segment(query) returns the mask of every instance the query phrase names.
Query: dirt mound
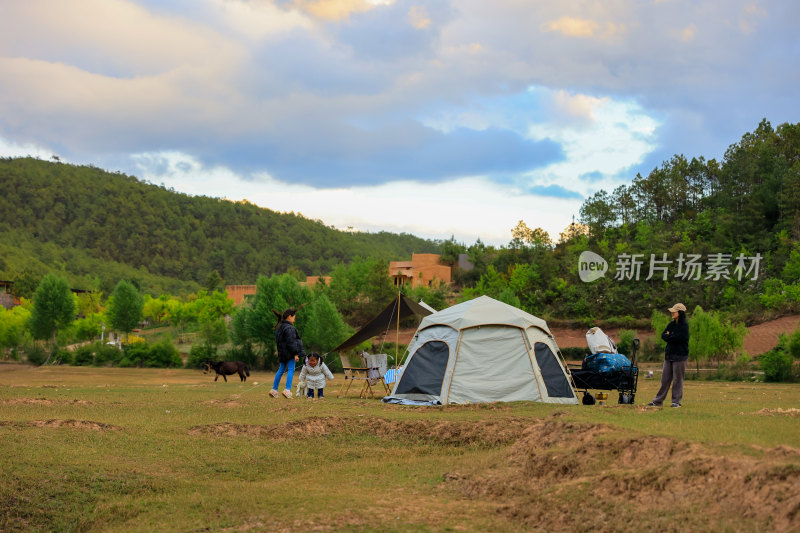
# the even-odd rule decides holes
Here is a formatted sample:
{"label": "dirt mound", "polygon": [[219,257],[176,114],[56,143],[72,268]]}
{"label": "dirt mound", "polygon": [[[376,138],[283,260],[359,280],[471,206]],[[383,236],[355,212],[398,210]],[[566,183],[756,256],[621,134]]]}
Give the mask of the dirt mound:
{"label": "dirt mound", "polygon": [[56,404],[63,405],[90,405],[93,403],[85,400],[75,400],[59,401],[42,398],[13,398],[15,399],[0,400],[0,405],[52,405]]}
{"label": "dirt mound", "polygon": [[39,420],[24,422],[0,421],[0,426],[7,426],[24,428],[27,427],[52,428],[63,428],[61,427],[89,430],[98,431],[114,431],[122,429],[118,426],[96,422],[83,420],[75,420],[71,419],[67,420],[52,419],[50,420]]}
{"label": "dirt mound", "polygon": [[522,436],[530,420],[518,418],[510,418],[479,424],[467,422],[438,421],[397,421],[380,418],[346,418],[331,416],[333,417],[313,417],[271,426],[227,423],[198,426],[189,429],[190,434],[201,435],[246,436],[279,440],[292,440],[335,435],[371,435],[389,439],[399,439],[406,442],[431,443],[453,446],[471,446],[490,447],[515,441]]}
{"label": "dirt mound", "polygon": [[201,403],[204,405],[216,407],[230,408],[241,407],[245,404],[243,404],[234,400],[227,399],[223,400],[209,400]]}
{"label": "dirt mound", "polygon": [[764,408],[756,412],[756,414],[761,415],[767,415],[771,416],[776,414],[781,415],[796,416],[800,416],[800,409],[796,408],[789,408],[785,409],[781,408],[772,409],[768,408]]}
{"label": "dirt mound", "polygon": [[675,530],[679,523],[683,529],[706,529],[710,523],[732,530],[757,530],[766,526],[775,532],[800,529],[800,465],[797,454],[781,448],[747,456],[721,456],[696,444],[691,444],[664,437],[621,437],[618,430],[596,425],[580,425],[553,419],[530,424],[522,436],[494,462],[475,471],[444,474],[445,483],[456,488],[467,498],[498,500],[498,514],[519,522],[525,527],[547,531],[578,530],[612,531],[620,529],[621,524],[638,524],[635,529],[650,530],[654,529]]}

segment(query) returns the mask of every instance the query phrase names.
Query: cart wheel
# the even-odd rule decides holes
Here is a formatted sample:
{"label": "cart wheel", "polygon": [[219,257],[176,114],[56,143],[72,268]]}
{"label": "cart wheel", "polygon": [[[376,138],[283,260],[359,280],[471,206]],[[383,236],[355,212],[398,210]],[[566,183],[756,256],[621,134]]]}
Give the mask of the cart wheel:
{"label": "cart wheel", "polygon": [[595,400],[594,396],[586,391],[583,396],[582,400],[582,404],[585,405],[593,405],[595,404]]}
{"label": "cart wheel", "polygon": [[625,404],[629,405],[633,404],[635,395],[631,393],[620,393],[618,403],[621,404]]}

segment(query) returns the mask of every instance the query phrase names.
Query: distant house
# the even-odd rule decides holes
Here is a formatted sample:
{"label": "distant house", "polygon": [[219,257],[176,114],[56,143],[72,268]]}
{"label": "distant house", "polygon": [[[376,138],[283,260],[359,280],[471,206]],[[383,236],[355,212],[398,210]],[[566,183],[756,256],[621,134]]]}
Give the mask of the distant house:
{"label": "distant house", "polygon": [[18,298],[14,297],[11,293],[11,287],[14,283],[11,281],[0,280],[0,306],[1,306],[7,309],[10,309],[17,305],[21,303]]}
{"label": "distant house", "polygon": [[308,288],[312,288],[316,285],[321,282],[329,286],[331,282],[331,276],[307,276],[304,283]]}
{"label": "distant house", "polygon": [[447,284],[451,284],[451,267],[441,263],[439,254],[412,254],[412,261],[391,261],[389,267],[389,274],[393,281],[395,286],[399,287],[410,283],[412,288],[422,286],[429,287],[433,285],[436,280]]}
{"label": "distant house", "polygon": [[248,297],[256,294],[257,290],[257,285],[226,285],[225,288],[229,298],[233,300],[235,306],[240,306]]}
{"label": "distant house", "polygon": [[[0,280],[0,306],[10,309],[17,305],[21,305],[21,300],[10,292],[14,281]],[[70,291],[75,294],[90,294],[94,291],[83,289],[73,289]]]}

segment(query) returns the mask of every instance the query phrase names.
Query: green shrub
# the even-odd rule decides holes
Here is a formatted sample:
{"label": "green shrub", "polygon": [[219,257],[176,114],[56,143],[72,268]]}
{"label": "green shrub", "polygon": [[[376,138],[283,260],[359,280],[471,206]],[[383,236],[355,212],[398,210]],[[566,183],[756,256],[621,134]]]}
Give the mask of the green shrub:
{"label": "green shrub", "polygon": [[633,330],[626,329],[619,331],[619,341],[617,345],[618,352],[627,356],[630,358],[632,357],[633,347],[633,339],[638,336],[638,332]]}
{"label": "green shrub", "polygon": [[[222,358],[227,361],[241,361],[248,365],[251,369],[255,368],[258,362],[258,356],[253,349],[252,344],[246,343],[240,346],[234,346],[223,351]],[[187,367],[189,367],[188,362],[187,358]]]}
{"label": "green shrub", "polygon": [[54,350],[50,363],[55,365],[66,364],[70,364],[72,360],[73,356],[72,352],[64,348]]}
{"label": "green shrub", "polygon": [[789,336],[787,344],[788,351],[795,359],[800,359],[800,329],[798,329]]}
{"label": "green shrub", "polygon": [[605,320],[603,325],[609,328],[628,328],[630,329],[643,327],[645,328],[649,325],[649,321],[646,319],[635,318],[629,315],[618,317],[612,317]]}
{"label": "green shrub", "polygon": [[686,379],[690,379],[708,381],[732,381],[736,382],[749,381],[753,381],[756,377],[750,364],[749,356],[739,358],[736,362],[729,365],[722,362],[715,370],[710,372],[696,373],[686,373]]}
{"label": "green shrub", "polygon": [[92,347],[88,345],[77,347],[72,354],[72,359],[69,363],[75,366],[89,366],[94,364],[94,355]]}
{"label": "green shrub", "polygon": [[144,342],[138,342],[124,347],[124,355],[119,364],[122,367],[149,367],[154,368],[177,367],[183,367],[183,362],[179,352],[169,340],[165,340],[151,345]]}
{"label": "green shrub", "polygon": [[637,355],[637,362],[659,362],[664,360],[664,349],[659,347],[654,336],[647,336],[642,341],[640,345],[639,352]]}
{"label": "green shrub", "polygon": [[217,360],[217,350],[215,347],[211,347],[204,344],[193,344],[187,358],[185,367],[195,369],[203,368],[207,360]]}
{"label": "green shrub", "polygon": [[168,340],[166,339],[149,346],[149,353],[146,362],[146,367],[167,368],[179,368],[183,366],[183,361],[176,347]]}
{"label": "green shrub", "polygon": [[564,348],[559,348],[564,358],[568,361],[582,361],[586,356],[591,354],[588,347],[568,347]]}
{"label": "green shrub", "polygon": [[106,344],[97,343],[93,345],[94,354],[95,354],[94,364],[98,366],[112,365],[119,365],[124,356],[124,352],[115,346]]}
{"label": "green shrub", "polygon": [[128,345],[124,345],[123,349],[124,355],[120,362],[119,366],[126,367],[145,367],[149,356],[149,346],[144,342],[138,342]]}
{"label": "green shrub", "polygon": [[769,382],[784,382],[794,380],[793,363],[793,359],[790,354],[780,347],[764,354],[759,359],[759,366],[765,375],[765,380]]}
{"label": "green shrub", "polygon": [[47,360],[48,356],[48,352],[42,347],[38,345],[32,345],[27,351],[26,355],[28,362],[34,365],[40,366]]}

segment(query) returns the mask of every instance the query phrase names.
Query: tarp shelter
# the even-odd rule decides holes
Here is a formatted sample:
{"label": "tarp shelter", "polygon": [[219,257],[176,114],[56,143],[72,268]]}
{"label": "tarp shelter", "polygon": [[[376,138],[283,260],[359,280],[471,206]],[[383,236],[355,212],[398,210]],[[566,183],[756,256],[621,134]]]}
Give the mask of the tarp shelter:
{"label": "tarp shelter", "polygon": [[436,405],[478,403],[502,401],[534,401],[563,404],[578,404],[577,399],[555,341],[545,321],[519,309],[486,296],[482,296],[427,316],[421,322],[409,347],[409,355],[403,373],[386,402]]}
{"label": "tarp shelter", "polygon": [[399,293],[398,297],[388,304],[380,313],[348,339],[332,350],[332,352],[339,352],[353,348],[365,341],[379,334],[384,334],[399,321],[412,315],[425,316],[429,316],[432,312],[404,295]]}

